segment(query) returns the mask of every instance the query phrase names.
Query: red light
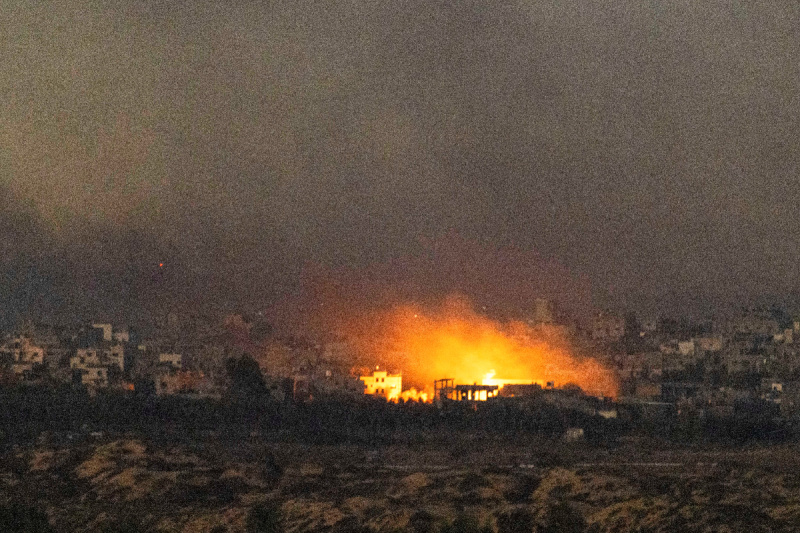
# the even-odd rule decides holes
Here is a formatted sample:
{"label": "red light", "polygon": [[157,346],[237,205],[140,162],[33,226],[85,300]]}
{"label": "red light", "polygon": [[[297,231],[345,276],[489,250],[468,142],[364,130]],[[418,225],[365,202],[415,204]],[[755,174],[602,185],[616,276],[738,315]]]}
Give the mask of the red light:
{"label": "red light", "polygon": [[164,264],[163,263],[159,263],[159,267],[163,267]]}

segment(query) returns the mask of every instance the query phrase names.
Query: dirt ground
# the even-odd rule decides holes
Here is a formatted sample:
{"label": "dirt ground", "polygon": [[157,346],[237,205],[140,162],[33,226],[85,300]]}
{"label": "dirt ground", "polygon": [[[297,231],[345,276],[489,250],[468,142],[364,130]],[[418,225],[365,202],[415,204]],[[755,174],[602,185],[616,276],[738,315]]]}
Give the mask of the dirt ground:
{"label": "dirt ground", "polygon": [[740,448],[668,448],[649,441],[628,441],[607,449],[553,439],[493,439],[443,435],[430,442],[384,446],[314,446],[288,442],[270,442],[257,435],[234,441],[211,435],[204,441],[180,444],[152,443],[137,437],[98,436],[70,444],[41,443],[7,451],[0,462],[0,506],[41,510],[54,531],[93,531],[236,532],[277,527],[289,532],[314,531],[747,531],[797,531],[800,527],[800,445],[783,445]]}

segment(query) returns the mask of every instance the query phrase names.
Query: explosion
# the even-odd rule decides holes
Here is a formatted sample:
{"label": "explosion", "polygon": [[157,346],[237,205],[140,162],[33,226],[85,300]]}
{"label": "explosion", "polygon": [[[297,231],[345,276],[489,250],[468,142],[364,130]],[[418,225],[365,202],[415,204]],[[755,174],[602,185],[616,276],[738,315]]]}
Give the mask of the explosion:
{"label": "explosion", "polygon": [[358,346],[360,354],[376,358],[384,365],[402,372],[404,381],[430,393],[434,379],[453,378],[456,383],[470,384],[501,385],[515,383],[536,383],[542,386],[551,383],[557,387],[574,383],[589,394],[615,397],[619,388],[614,373],[595,359],[574,357],[566,341],[551,329],[543,327],[531,327],[519,320],[504,324],[477,313],[464,300],[450,299],[440,309],[424,310],[412,305],[404,305],[359,321],[358,334],[349,336]]}

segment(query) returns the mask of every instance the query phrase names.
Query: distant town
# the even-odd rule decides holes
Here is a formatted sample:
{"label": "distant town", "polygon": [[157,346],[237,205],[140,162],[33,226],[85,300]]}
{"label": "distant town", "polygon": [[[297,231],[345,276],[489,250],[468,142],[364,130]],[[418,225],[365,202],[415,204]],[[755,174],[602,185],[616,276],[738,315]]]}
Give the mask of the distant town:
{"label": "distant town", "polygon": [[[236,389],[237,372],[254,372],[264,393],[277,402],[310,402],[317,398],[375,396],[391,401],[486,402],[504,398],[545,397],[557,398],[577,388],[556,386],[551,382],[512,382],[455,383],[448,375],[426,386],[427,392],[405,391],[402,368],[379,368],[363,365],[346,338],[319,342],[301,337],[277,337],[267,321],[238,314],[218,316],[171,312],[147,329],[147,333],[125,325],[101,322],[55,327],[23,320],[13,331],[4,332],[0,349],[0,383],[4,388],[34,386],[72,386],[94,395],[101,391],[203,399],[221,399]],[[535,300],[529,316],[520,317],[533,327],[545,327],[559,332],[579,353],[590,354],[618,376],[619,392],[616,398],[596,398],[582,393],[586,410],[607,418],[620,416],[657,417],[670,413],[686,417],[727,417],[749,413],[789,421],[800,415],[800,316],[781,306],[748,309],[723,320],[694,321],[671,318],[640,318],[631,313],[598,312],[587,326],[555,312],[551,301]]]}

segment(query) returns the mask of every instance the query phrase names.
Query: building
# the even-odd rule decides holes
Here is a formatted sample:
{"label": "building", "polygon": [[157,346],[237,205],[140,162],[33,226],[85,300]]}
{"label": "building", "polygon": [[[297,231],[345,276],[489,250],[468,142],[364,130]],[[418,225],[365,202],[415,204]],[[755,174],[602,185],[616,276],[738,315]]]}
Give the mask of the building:
{"label": "building", "polygon": [[767,400],[777,404],[781,403],[782,396],[784,388],[783,386],[783,382],[779,380],[762,378],[760,386],[761,399]]}
{"label": "building", "polygon": [[121,344],[113,344],[103,349],[103,354],[109,365],[115,365],[123,372],[125,369],[124,346]]}
{"label": "building", "polygon": [[723,338],[716,336],[707,336],[705,337],[694,338],[694,342],[697,349],[702,352],[718,352],[722,350],[724,346]]}
{"label": "building", "polygon": [[113,345],[96,348],[80,348],[76,350],[76,354],[70,360],[70,368],[75,369],[87,368],[90,366],[114,366],[118,367],[120,371],[124,371],[125,367],[124,356],[124,349],[123,345]]}
{"label": "building", "polygon": [[91,366],[101,366],[101,353],[99,349],[87,348],[81,348],[76,351],[76,355],[70,359],[70,368],[75,369],[80,369],[87,368]]}
{"label": "building", "polygon": [[653,317],[647,317],[641,320],[641,332],[644,332],[646,334],[651,334],[657,332],[659,328],[659,322],[657,318]]}
{"label": "building", "polygon": [[125,369],[124,356],[124,347],[118,344],[110,345],[105,341],[102,347],[84,348],[78,348],[69,361],[73,376],[79,376],[82,384],[94,387],[105,387],[109,385],[109,370],[116,367],[120,373]]}
{"label": "building", "polygon": [[381,371],[376,369],[371,376],[360,376],[359,378],[364,384],[365,388],[364,393],[368,395],[382,396],[389,400],[395,400],[399,398],[402,390],[402,374],[390,374],[386,371]]}
{"label": "building", "polygon": [[182,355],[177,353],[160,353],[158,357],[158,364],[161,365],[168,366],[175,369],[182,369]]}
{"label": "building", "polygon": [[112,336],[114,341],[122,344],[130,342],[130,333],[128,329],[124,327],[120,330],[114,331]]}
{"label": "building", "polygon": [[102,340],[107,342],[111,342],[113,338],[112,333],[112,325],[107,323],[96,323],[91,325],[93,329],[98,329],[102,331]]}
{"label": "building", "polygon": [[591,331],[591,336],[593,340],[603,342],[615,342],[620,340],[625,334],[625,322],[623,318],[615,315],[602,313],[596,316],[592,322]]}
{"label": "building", "polygon": [[96,365],[87,365],[89,366],[77,369],[80,376],[80,380],[81,384],[92,387],[105,387],[109,385],[108,376],[108,367]]}
{"label": "building", "polygon": [[677,343],[678,347],[678,351],[680,355],[686,357],[694,355],[695,351],[695,344],[693,340],[689,340],[687,341],[680,341]]}
{"label": "building", "polygon": [[499,385],[481,385],[474,384],[470,385],[455,385],[455,399],[458,401],[485,401],[498,396]]}
{"label": "building", "polygon": [[510,398],[519,397],[536,397],[541,395],[543,391],[541,385],[534,383],[529,384],[506,384],[499,390],[498,395],[502,397]]}
{"label": "building", "polygon": [[44,364],[45,354],[44,348],[35,344],[31,339],[25,336],[18,336],[11,339],[0,348],[0,357],[10,364],[11,368],[16,375],[29,374],[33,369],[34,365],[40,365]]}
{"label": "building", "polygon": [[728,331],[734,335],[745,336],[763,335],[771,337],[774,335],[782,332],[779,323],[767,312],[750,311],[741,316],[734,318],[727,326]]}
{"label": "building", "polygon": [[185,394],[208,395],[213,388],[211,382],[202,372],[184,371],[169,371],[157,375],[154,380],[156,395],[175,394]]}

